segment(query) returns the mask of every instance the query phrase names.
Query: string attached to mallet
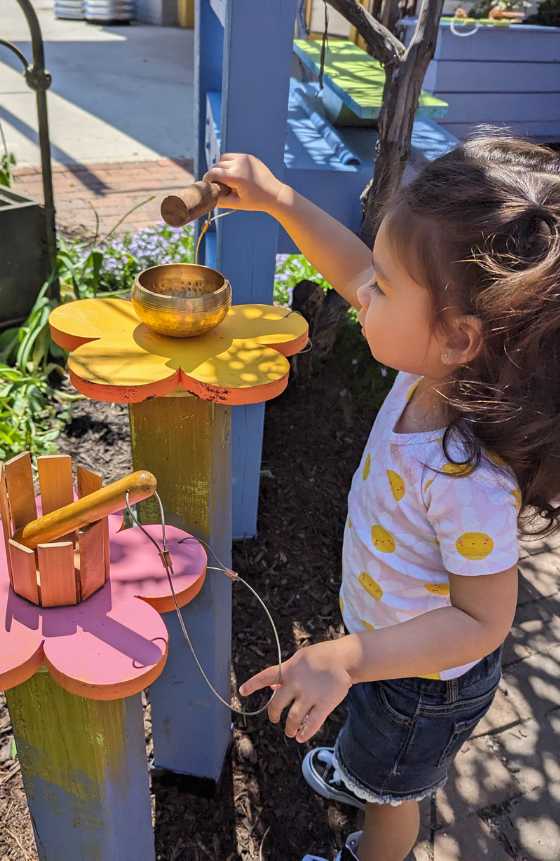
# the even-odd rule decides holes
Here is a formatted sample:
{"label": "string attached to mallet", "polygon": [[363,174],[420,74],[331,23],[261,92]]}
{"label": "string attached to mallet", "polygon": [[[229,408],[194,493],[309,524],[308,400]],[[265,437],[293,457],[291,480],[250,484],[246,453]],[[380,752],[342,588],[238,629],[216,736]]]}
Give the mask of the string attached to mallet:
{"label": "string attached to mallet", "polygon": [[[185,642],[190,650],[198,668],[207,685],[217,699],[227,708],[244,717],[252,717],[263,713],[269,706],[276,694],[275,688],[265,704],[253,711],[245,711],[226,701],[212,684],[199,660],[194,648],[177,601],[173,581],[173,569],[172,558],[167,543],[165,513],[161,499],[156,490],[154,495],[158,503],[162,533],[161,546],[150,534],[139,521],[129,504],[128,493],[125,494],[126,507],[131,519],[156,548],[169,582],[175,609]],[[281,670],[282,660],[280,641],[275,623],[265,603],[251,585],[242,578],[239,574],[223,564],[212,547],[206,542],[194,536],[186,536],[179,543],[191,540],[199,542],[212,554],[219,567],[210,570],[219,570],[235,583],[239,582],[248,588],[262,606],[270,623],[273,633],[277,652],[278,664],[278,684],[281,683],[282,674]]]}

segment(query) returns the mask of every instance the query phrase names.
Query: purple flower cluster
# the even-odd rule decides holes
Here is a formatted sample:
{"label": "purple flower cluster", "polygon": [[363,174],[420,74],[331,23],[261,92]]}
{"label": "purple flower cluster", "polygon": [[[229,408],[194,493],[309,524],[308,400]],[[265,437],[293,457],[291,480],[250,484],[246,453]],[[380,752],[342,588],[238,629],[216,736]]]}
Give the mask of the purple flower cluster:
{"label": "purple flower cluster", "polygon": [[103,265],[102,270],[114,287],[120,281],[120,286],[124,289],[130,286],[130,280],[140,271],[151,266],[170,263],[191,262],[194,256],[193,233],[192,228],[172,228],[166,225],[143,228],[133,234],[126,234],[107,243],[99,249],[103,252]]}

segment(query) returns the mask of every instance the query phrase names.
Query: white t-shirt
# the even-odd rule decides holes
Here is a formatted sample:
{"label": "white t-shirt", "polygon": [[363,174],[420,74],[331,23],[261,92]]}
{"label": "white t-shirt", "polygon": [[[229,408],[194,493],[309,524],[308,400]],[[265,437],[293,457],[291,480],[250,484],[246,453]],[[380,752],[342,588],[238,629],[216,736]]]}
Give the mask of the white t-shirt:
{"label": "white t-shirt", "polygon": [[[442,447],[444,429],[419,433],[396,433],[394,429],[419,378],[401,372],[378,414],[351,486],[344,540],[340,601],[345,627],[352,633],[394,625],[440,607],[450,606],[448,572],[468,576],[488,575],[506,570],[518,562],[517,518],[520,505],[520,492],[511,471],[491,455],[484,455],[479,465],[472,470],[449,463]],[[475,662],[428,676],[445,680],[458,677],[474,666]],[[457,439],[449,447],[453,461],[466,460],[462,446]]]}

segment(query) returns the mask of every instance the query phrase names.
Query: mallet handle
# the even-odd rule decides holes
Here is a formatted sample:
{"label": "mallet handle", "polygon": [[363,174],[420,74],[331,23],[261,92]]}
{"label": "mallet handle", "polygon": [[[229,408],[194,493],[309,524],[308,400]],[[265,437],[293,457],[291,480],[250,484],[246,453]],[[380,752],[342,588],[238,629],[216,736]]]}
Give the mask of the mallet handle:
{"label": "mallet handle", "polygon": [[218,198],[226,196],[231,192],[228,187],[215,182],[202,180],[192,184],[181,193],[167,196],[163,200],[161,206],[161,215],[165,222],[174,227],[180,227],[198,219],[215,208],[218,204]]}
{"label": "mallet handle", "polygon": [[40,544],[53,541],[73,531],[81,528],[125,507],[125,496],[128,491],[130,505],[153,495],[157,487],[156,479],[152,473],[144,470],[139,470],[103,487],[96,491],[30,522],[18,530],[13,537],[15,541],[33,550]]}

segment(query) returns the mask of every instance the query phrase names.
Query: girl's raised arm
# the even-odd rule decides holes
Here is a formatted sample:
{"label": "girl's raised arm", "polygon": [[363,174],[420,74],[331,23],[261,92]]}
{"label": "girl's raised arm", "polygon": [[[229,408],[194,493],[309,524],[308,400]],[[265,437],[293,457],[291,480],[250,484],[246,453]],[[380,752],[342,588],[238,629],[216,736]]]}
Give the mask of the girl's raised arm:
{"label": "girl's raised arm", "polygon": [[279,180],[262,162],[252,155],[227,153],[221,156],[220,162],[205,175],[205,179],[221,183],[229,187],[232,191],[220,201],[226,208],[265,212],[275,218],[287,232],[301,252],[332,286],[354,307],[360,307],[356,294],[360,286],[373,280],[372,251],[355,234],[310,201]]}

